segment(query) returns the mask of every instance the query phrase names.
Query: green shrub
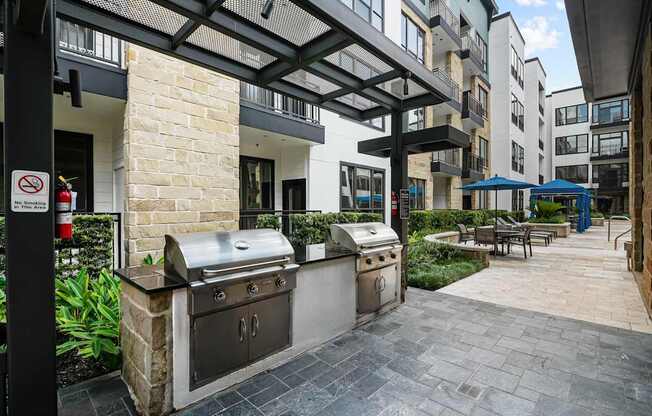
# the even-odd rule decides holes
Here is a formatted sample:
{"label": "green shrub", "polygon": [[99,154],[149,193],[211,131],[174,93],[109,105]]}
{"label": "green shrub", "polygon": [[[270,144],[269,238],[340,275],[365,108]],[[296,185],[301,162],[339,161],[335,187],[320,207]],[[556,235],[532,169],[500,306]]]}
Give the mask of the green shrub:
{"label": "green shrub", "polygon": [[6,279],[4,275],[0,273],[0,322],[5,323],[6,323],[6,312],[7,302],[5,288],[6,290]]}
{"label": "green shrub", "polygon": [[604,214],[598,211],[591,210],[591,218],[605,218]]}
{"label": "green shrub", "polygon": [[98,360],[108,367],[114,369],[118,367],[120,360],[120,343],[119,339],[120,321],[120,280],[105,270],[101,271],[97,278],[91,279],[86,270],[82,269],[74,276],[63,279],[59,278],[55,279],[56,291],[56,321],[58,330],[68,338],[57,346],[57,355],[70,351],[76,351],[79,356]]}
{"label": "green shrub", "polygon": [[566,218],[562,215],[554,215],[556,216],[546,217],[538,217],[530,218],[528,222],[531,223],[543,223],[558,224],[562,224],[566,222]]}
{"label": "green shrub", "polygon": [[533,211],[536,218],[550,218],[558,215],[559,211],[563,209],[563,205],[555,202],[543,200],[538,200],[536,203]]}
{"label": "green shrub", "polygon": [[[411,211],[409,221],[409,233],[427,231],[440,230],[435,232],[456,230],[456,224],[463,224],[470,227],[474,227],[483,225],[487,225],[494,219],[495,211],[491,210],[460,210],[436,209],[438,210],[418,211]],[[499,210],[497,215],[502,216],[507,215],[507,211]]]}
{"label": "green shrub", "polygon": [[320,213],[298,214],[290,214],[289,219],[291,226],[291,232],[288,238],[292,244],[300,245],[317,244],[324,242],[326,234],[330,229],[331,224],[357,223],[366,222],[382,222],[382,214],[366,213],[343,212],[341,213]]}
{"label": "green shrub", "polygon": [[507,215],[510,216],[518,222],[525,222],[527,219],[525,212],[526,211],[510,211],[512,212],[508,212]]}
{"label": "green shrub", "polygon": [[408,270],[408,285],[428,290],[437,290],[459,280],[475,273],[484,267],[478,260],[468,260],[464,259],[446,264],[435,264],[431,263],[419,265]]}
{"label": "green shrub", "polygon": [[256,229],[263,229],[267,228],[270,229],[279,230],[281,226],[281,222],[279,217],[273,214],[262,214],[258,216],[256,222]]}
{"label": "green shrub", "polygon": [[146,254],[148,255],[143,258],[142,263],[144,265],[162,265],[164,262],[164,257],[162,256],[155,260],[154,259],[151,254]]}

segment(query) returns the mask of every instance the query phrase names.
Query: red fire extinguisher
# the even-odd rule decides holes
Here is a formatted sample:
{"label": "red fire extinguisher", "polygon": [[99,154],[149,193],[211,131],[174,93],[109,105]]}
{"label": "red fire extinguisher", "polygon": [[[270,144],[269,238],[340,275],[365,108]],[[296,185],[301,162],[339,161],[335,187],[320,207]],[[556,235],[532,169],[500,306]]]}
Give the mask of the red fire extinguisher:
{"label": "red fire extinguisher", "polygon": [[62,177],[59,177],[60,182],[55,194],[55,211],[56,215],[55,226],[55,237],[64,240],[71,240],[73,235],[72,226],[72,187],[70,183]]}
{"label": "red fire extinguisher", "polygon": [[398,215],[398,197],[396,193],[397,192],[392,191],[391,194],[391,216],[393,216],[393,217]]}

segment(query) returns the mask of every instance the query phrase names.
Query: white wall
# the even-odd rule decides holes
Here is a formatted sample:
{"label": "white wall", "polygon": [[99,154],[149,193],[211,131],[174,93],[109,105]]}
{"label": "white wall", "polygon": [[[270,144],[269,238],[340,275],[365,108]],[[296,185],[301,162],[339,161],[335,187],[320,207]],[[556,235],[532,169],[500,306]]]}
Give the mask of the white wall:
{"label": "white wall", "polygon": [[[546,80],[546,75],[538,61],[533,60],[525,63],[525,78],[524,82],[525,98],[525,181],[534,184],[538,184],[539,178],[539,173],[540,155],[544,157],[541,174],[544,176],[544,183],[551,179],[546,175],[546,152],[545,133],[546,135],[545,117],[540,114],[539,107],[539,83],[545,92]],[[530,191],[526,189],[524,205],[525,207],[529,206],[529,199]],[[544,151],[539,150],[539,137],[544,141]]]}

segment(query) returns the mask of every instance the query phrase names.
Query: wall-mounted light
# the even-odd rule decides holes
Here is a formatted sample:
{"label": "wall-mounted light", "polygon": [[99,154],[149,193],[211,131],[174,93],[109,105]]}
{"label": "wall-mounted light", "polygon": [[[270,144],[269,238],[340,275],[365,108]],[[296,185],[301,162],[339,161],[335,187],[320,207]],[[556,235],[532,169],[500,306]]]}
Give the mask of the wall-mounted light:
{"label": "wall-mounted light", "polygon": [[261,16],[265,19],[269,19],[270,16],[274,6],[274,0],[266,0],[261,11]]}
{"label": "wall-mounted light", "polygon": [[410,72],[406,72],[403,78],[403,95],[407,96],[408,94],[409,96],[409,89],[408,80],[411,76],[411,74]]}

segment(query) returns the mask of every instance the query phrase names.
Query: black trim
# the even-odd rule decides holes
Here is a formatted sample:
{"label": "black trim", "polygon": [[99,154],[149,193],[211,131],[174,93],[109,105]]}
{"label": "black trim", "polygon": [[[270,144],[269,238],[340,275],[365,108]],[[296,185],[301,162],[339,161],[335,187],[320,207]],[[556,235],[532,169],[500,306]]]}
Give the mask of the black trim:
{"label": "black trim", "polygon": [[[275,173],[276,165],[275,160],[240,154],[239,157],[239,196],[240,202],[239,209],[240,213],[253,210],[260,211],[271,211],[275,210],[276,195],[275,194]],[[271,188],[270,192],[271,196],[271,207],[251,208],[243,208],[242,205],[244,200],[242,197],[242,191],[244,187],[242,185],[242,171],[243,161],[263,162],[267,162],[271,163],[272,167],[271,172]]]}
{"label": "black trim", "polygon": [[431,173],[435,174],[440,173],[449,176],[462,176],[462,168],[457,166],[452,165],[444,161],[439,160],[437,161],[431,161]]}
{"label": "black trim", "polygon": [[[386,200],[386,194],[385,190],[386,186],[386,169],[372,166],[354,163],[350,162],[340,161],[338,175],[338,187],[337,192],[339,200],[339,208],[340,212],[363,212],[372,213],[380,211],[384,219],[387,198]],[[361,209],[355,208],[342,208],[342,185],[341,181],[342,167],[352,167],[354,170],[354,176],[351,181],[353,187],[351,190],[352,196],[352,200],[355,201],[355,194],[357,190],[356,178],[355,177],[357,169],[365,169],[370,170],[370,187],[369,191],[370,197],[370,208],[366,209],[366,208]],[[373,196],[373,176],[374,172],[380,172],[383,176],[382,190],[383,202],[383,206],[380,208],[372,208],[373,202],[372,200]]]}
{"label": "black trim", "polygon": [[578,89],[582,89],[583,88],[580,84],[580,86],[571,87],[559,90],[553,91],[549,94],[550,96],[554,94],[566,92]]}
{"label": "black trim", "polygon": [[325,129],[322,125],[304,121],[291,116],[281,114],[277,112],[263,108],[255,104],[244,100],[240,100],[240,116],[239,121],[241,125],[299,138],[307,140],[314,143],[321,144],[325,144]]}
{"label": "black trim", "polygon": [[614,121],[616,122],[598,124],[600,123],[592,124],[591,123],[590,129],[593,130],[607,128],[624,126],[625,125],[629,125],[629,124],[631,120],[627,119],[628,120]]}
{"label": "black trim", "polygon": [[[444,125],[415,131],[403,133],[402,138],[403,145],[410,154],[415,154],[457,148],[468,147],[470,143],[469,135],[464,132],[449,125]],[[358,142],[358,152],[361,153],[379,157],[389,157],[391,149],[391,135],[373,139],[365,140]]]}
{"label": "black trim", "polygon": [[[555,156],[562,156],[580,154],[589,153],[590,144],[589,141],[589,134],[587,133],[583,133],[581,134],[570,135],[564,136],[559,136],[555,137],[554,148],[555,146]],[[586,136],[586,151],[579,151],[563,153],[558,153],[558,149],[557,142],[560,139],[565,139],[569,137],[576,137],[576,145],[577,143],[577,139],[581,136]],[[575,146],[578,147],[580,146]]]}
{"label": "black trim", "polygon": [[523,62],[527,63],[535,61],[539,63],[539,65],[543,72],[545,77],[547,77],[547,74],[539,57],[535,57],[527,59]]}

